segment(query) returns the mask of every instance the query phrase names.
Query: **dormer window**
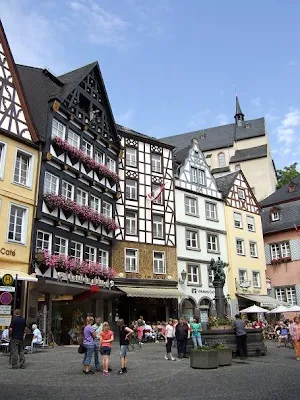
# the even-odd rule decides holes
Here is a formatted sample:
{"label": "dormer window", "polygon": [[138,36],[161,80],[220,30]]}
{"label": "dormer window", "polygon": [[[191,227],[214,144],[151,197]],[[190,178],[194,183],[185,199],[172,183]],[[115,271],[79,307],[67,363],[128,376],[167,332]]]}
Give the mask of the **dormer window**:
{"label": "dormer window", "polygon": [[295,192],[296,188],[296,186],[292,181],[289,185],[288,189],[289,193],[291,193]]}
{"label": "dormer window", "polygon": [[245,123],[245,128],[247,129],[251,128],[251,124],[248,122]]}
{"label": "dormer window", "polygon": [[226,165],[226,163],[225,154],[222,152],[218,154],[218,161],[219,167],[225,167]]}
{"label": "dormer window", "polygon": [[274,221],[278,221],[280,219],[280,215],[278,211],[274,211],[272,212],[271,213],[271,219],[274,223]]}
{"label": "dormer window", "polygon": [[244,200],[245,198],[245,193],[244,189],[239,188],[238,191],[238,198]]}

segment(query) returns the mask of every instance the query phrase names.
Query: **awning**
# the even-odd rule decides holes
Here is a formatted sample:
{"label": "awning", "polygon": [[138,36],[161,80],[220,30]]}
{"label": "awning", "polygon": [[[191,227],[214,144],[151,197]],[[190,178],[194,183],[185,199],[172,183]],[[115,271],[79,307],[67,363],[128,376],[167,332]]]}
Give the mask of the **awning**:
{"label": "awning", "polygon": [[119,289],[126,293],[128,297],[133,297],[154,298],[171,299],[176,298],[185,297],[184,293],[180,292],[177,288],[168,288],[146,287],[134,287],[122,286],[118,286]]}
{"label": "awning", "polygon": [[13,278],[16,279],[16,274],[18,279],[18,280],[23,281],[37,282],[38,280],[34,275],[30,275],[24,272],[20,271],[12,270],[8,269],[4,269],[0,268],[0,277],[1,279],[4,275],[8,274],[12,275]]}
{"label": "awning", "polygon": [[270,296],[266,295],[261,295],[243,294],[238,294],[239,297],[242,297],[252,301],[253,302],[259,303],[262,307],[270,306],[271,307],[275,307],[281,305],[288,305],[288,304],[282,301],[280,301]]}

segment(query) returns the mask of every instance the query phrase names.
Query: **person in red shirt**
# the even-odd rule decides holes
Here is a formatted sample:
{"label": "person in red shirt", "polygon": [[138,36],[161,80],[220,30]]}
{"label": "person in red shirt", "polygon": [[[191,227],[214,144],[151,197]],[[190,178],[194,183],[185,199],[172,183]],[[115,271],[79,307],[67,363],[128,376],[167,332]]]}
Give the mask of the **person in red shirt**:
{"label": "person in red shirt", "polygon": [[104,322],[102,328],[102,330],[100,334],[100,352],[102,356],[102,362],[103,374],[104,376],[108,376],[109,357],[111,353],[111,349],[112,343],[114,339],[114,335],[110,328],[108,322]]}

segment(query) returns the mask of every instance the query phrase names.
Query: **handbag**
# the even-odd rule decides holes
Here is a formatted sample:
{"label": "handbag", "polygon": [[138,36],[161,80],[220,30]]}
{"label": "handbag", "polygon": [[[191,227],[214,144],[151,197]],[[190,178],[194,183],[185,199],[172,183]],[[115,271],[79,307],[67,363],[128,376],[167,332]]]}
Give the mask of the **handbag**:
{"label": "handbag", "polygon": [[78,348],[78,353],[81,354],[85,353],[85,346],[82,344],[80,344]]}

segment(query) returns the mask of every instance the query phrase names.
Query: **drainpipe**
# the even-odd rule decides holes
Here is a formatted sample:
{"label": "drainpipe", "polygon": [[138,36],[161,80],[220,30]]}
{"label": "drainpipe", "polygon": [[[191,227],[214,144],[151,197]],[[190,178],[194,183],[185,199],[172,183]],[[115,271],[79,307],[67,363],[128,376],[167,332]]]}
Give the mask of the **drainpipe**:
{"label": "drainpipe", "polygon": [[[42,144],[40,141],[38,148],[39,152],[38,153],[38,161],[36,173],[37,174],[36,179],[34,193],[33,219],[33,222],[36,222],[35,221],[37,212],[38,196],[39,192],[38,191],[40,181],[39,177],[40,177],[42,158]],[[30,244],[30,249],[29,262],[30,268],[33,261],[32,255],[35,246],[33,242],[34,236],[34,223],[33,223],[32,227],[31,237]],[[26,318],[28,318],[28,306],[29,288],[30,282],[25,282],[26,292],[25,302],[24,307],[24,315],[26,311]]]}

